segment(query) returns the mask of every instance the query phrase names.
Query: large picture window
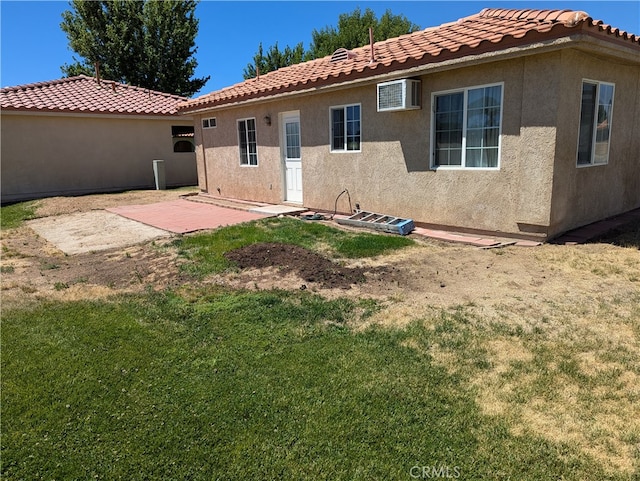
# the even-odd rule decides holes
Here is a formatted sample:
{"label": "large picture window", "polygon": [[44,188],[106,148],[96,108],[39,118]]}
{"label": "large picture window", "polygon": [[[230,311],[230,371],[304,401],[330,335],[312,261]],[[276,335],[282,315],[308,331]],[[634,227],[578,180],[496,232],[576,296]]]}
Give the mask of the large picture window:
{"label": "large picture window", "polygon": [[499,168],[500,141],[502,118],[502,84],[464,89],[446,93],[434,94],[433,101],[432,167],[481,168]]}
{"label": "large picture window", "polygon": [[257,148],[256,127],[256,123],[255,118],[238,120],[238,129],[239,145],[240,165],[257,166],[258,164]]}
{"label": "large picture window", "polygon": [[331,119],[331,151],[360,151],[361,147],[361,109],[360,105],[350,105],[339,107],[332,107],[330,111]]}
{"label": "large picture window", "polygon": [[609,148],[614,92],[614,85],[606,83],[589,81],[583,81],[582,88],[580,122],[578,142],[577,166],[599,165],[608,163]]}

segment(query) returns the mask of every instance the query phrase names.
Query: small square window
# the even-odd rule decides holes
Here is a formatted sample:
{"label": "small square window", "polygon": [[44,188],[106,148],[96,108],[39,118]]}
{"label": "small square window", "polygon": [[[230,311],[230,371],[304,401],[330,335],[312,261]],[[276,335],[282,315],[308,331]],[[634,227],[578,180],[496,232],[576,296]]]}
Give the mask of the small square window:
{"label": "small square window", "polygon": [[206,129],[210,128],[214,128],[217,126],[217,122],[215,117],[211,118],[206,118],[202,120],[202,127]]}

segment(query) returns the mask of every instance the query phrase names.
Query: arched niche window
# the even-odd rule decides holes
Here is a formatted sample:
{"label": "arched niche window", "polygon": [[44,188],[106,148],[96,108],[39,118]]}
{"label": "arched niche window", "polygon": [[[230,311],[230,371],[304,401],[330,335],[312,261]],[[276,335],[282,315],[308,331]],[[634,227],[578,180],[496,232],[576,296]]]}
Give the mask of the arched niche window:
{"label": "arched niche window", "polygon": [[174,143],[174,152],[194,152],[195,150],[194,146],[190,141],[186,140],[178,140],[178,141]]}
{"label": "arched niche window", "polygon": [[175,152],[195,152],[194,137],[194,126],[172,126],[173,150]]}

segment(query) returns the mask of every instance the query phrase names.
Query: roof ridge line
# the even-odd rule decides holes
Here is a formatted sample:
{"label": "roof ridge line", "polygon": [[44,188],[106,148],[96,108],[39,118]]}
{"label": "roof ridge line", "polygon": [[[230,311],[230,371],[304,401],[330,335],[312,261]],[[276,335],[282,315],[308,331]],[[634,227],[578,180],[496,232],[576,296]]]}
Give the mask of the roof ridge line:
{"label": "roof ridge line", "polygon": [[0,90],[4,92],[20,90],[24,90],[47,86],[50,85],[58,85],[64,83],[68,83],[92,77],[87,77],[86,75],[80,74],[80,75],[69,77],[63,77],[63,78],[44,81],[34,82],[12,86],[2,87]]}
{"label": "roof ridge line", "polygon": [[590,18],[586,12],[577,10],[561,9],[512,9],[490,8],[485,8],[478,13],[462,19],[461,20],[481,18],[496,18],[526,21],[537,21],[541,23],[547,22],[556,23],[561,23],[568,27],[572,27]]}
{"label": "roof ridge line", "polygon": [[[166,92],[159,91],[154,89],[151,89],[147,87],[138,86],[120,82],[118,81],[101,79],[101,83],[102,82],[114,83],[120,86],[124,87],[128,89],[137,90],[147,93],[147,92],[168,97],[180,99],[188,100],[188,97],[183,96]],[[90,79],[95,79],[95,77],[87,77]]]}
{"label": "roof ridge line", "polygon": [[20,91],[30,90],[52,86],[83,81],[92,81],[97,84],[103,83],[133,90],[136,90],[161,96],[168,98],[173,98],[186,101],[190,99],[184,96],[160,91],[143,87],[120,82],[120,81],[101,78],[99,83],[96,77],[90,76],[83,74],[79,75],[57,79],[5,87],[1,88],[0,92],[5,93]]}

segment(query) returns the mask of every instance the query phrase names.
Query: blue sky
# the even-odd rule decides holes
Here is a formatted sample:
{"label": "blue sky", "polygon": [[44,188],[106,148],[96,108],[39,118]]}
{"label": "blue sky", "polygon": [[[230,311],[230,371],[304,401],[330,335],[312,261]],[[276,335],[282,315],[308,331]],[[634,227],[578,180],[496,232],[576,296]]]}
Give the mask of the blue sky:
{"label": "blue sky", "polygon": [[[552,9],[567,9],[587,11],[592,17],[631,33],[640,34],[640,0],[614,1],[490,1],[392,1],[379,2],[325,1],[265,1],[257,2],[204,0],[197,7],[196,14],[200,21],[199,34],[196,40],[198,65],[196,76],[212,76],[198,96],[241,81],[243,70],[252,59],[261,41],[265,49],[277,42],[280,47],[293,46],[302,41],[306,49],[310,43],[312,30],[337,24],[339,14],[352,12],[357,6],[363,10],[368,7],[375,11],[378,17],[389,8],[395,15],[402,14],[422,28],[434,26],[476,13],[486,7]],[[56,79],[62,77],[60,66],[73,62],[73,53],[68,47],[67,38],[60,28],[61,13],[70,8],[67,1],[22,1],[0,0],[1,57],[0,72],[0,85],[4,87]]]}

